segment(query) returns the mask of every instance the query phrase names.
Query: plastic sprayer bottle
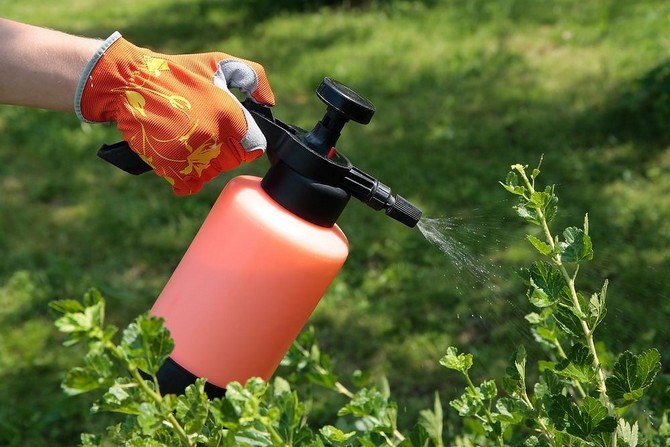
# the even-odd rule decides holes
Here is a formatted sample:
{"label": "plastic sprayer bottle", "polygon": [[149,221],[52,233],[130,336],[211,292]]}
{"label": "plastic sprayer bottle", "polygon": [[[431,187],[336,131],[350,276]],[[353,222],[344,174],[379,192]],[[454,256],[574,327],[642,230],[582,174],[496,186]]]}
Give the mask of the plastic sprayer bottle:
{"label": "plastic sprayer bottle", "polygon": [[[255,376],[269,379],[346,259],[348,252],[348,241],[336,222],[351,196],[411,227],[421,218],[421,211],[401,197],[392,194],[390,188],[355,167],[335,149],[342,127],[350,120],[367,125],[375,112],[374,106],[349,88],[326,77],[317,90],[317,95],[327,106],[327,112],[310,132],[274,119],[270,109],[247,100],[244,104],[251,113],[268,140],[268,155],[272,166],[264,177],[239,176],[230,181],[223,190],[187,251],[151,310],[152,315],[162,316],[175,342],[175,349],[158,375],[162,392],[179,393],[199,376],[208,379],[206,390],[211,397],[221,395],[229,381],[244,381]],[[124,143],[104,147],[98,154],[129,172],[138,173],[147,170]]]}

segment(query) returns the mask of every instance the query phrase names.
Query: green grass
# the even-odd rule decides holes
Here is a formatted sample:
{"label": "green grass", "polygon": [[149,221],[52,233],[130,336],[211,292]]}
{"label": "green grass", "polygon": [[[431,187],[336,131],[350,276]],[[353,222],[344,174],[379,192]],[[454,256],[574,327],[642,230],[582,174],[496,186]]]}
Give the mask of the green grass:
{"label": "green grass", "polygon": [[[453,235],[466,238],[471,252],[491,263],[495,288],[459,276],[449,260],[419,235],[352,201],[340,221],[351,242],[351,256],[312,319],[321,343],[343,372],[361,369],[388,376],[403,420],[414,420],[418,409],[430,406],[436,389],[446,403],[460,385],[436,363],[449,343],[474,353],[486,376],[501,372],[511,345],[530,342],[521,318],[525,311],[524,290],[513,270],[530,262],[532,251],[521,238],[523,224],[511,218],[510,203],[498,183],[513,162],[535,164],[544,153],[544,180],[556,183],[561,200],[559,224],[579,224],[588,210],[597,257],[588,275],[595,291],[604,277],[610,277],[610,315],[602,332],[614,349],[656,346],[666,360],[670,355],[670,335],[666,329],[670,308],[670,175],[670,121],[667,29],[670,5],[662,1],[551,1],[545,0],[435,1],[431,7],[405,0],[366,9],[324,9],[312,12],[279,11],[266,15],[228,1],[120,0],[104,3],[75,0],[52,2],[31,0],[3,5],[3,16],[90,36],[104,37],[118,28],[132,42],[165,52],[222,51],[259,61],[266,67],[278,99],[277,117],[309,128],[324,110],[313,92],[323,76],[330,76],[355,88],[374,102],[378,110],[370,126],[348,125],[338,147],[356,163],[423,208],[426,217],[458,216],[465,227]],[[77,353],[63,351],[45,305],[51,298],[78,297],[91,285],[107,295],[109,318],[121,325],[152,304],[227,179],[240,173],[263,174],[268,162],[260,161],[219,177],[195,197],[177,198],[156,176],[130,177],[95,158],[100,143],[117,141],[120,135],[111,127],[82,125],[70,115],[4,106],[0,108],[0,248],[0,388],[0,445],[74,445],[79,432],[101,424],[100,416],[90,417],[86,398],[64,398],[58,387],[65,366],[78,362]]]}

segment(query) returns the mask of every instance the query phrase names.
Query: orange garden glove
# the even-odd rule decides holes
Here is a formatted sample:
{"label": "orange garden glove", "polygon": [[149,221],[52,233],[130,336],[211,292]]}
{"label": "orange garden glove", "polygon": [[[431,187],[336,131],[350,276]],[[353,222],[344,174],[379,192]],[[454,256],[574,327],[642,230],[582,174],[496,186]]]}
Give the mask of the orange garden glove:
{"label": "orange garden glove", "polygon": [[83,72],[75,97],[75,111],[80,119],[87,122],[115,122],[133,151],[171,184],[177,195],[197,193],[203,184],[223,171],[234,168],[244,161],[250,161],[262,155],[266,147],[266,139],[249,113],[228,89],[235,86],[255,101],[270,106],[274,106],[274,97],[262,65],[220,53],[169,56],[137,47],[122,38],[119,33],[114,33],[104,43]]}

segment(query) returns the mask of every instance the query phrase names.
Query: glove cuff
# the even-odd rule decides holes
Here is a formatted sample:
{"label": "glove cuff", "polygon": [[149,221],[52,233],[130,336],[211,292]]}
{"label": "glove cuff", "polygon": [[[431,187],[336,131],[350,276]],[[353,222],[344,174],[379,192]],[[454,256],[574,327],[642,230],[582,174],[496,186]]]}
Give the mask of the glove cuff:
{"label": "glove cuff", "polygon": [[81,105],[83,94],[92,72],[99,61],[107,49],[115,42],[123,36],[117,31],[108,37],[102,44],[84,68],[77,87],[74,98],[74,109],[77,116],[82,122],[95,123],[100,121],[92,121],[86,118],[83,114]]}

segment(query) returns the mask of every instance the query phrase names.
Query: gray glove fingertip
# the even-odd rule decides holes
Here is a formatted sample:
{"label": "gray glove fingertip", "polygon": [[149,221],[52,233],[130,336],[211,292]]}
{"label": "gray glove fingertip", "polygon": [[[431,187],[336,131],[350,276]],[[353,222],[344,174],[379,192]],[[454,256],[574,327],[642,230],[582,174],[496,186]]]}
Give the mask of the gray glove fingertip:
{"label": "gray glove fingertip", "polygon": [[265,136],[260,129],[258,125],[248,111],[242,107],[247,123],[248,128],[246,133],[243,137],[240,142],[245,152],[249,152],[257,150],[265,151],[267,147],[267,141]]}
{"label": "gray glove fingertip", "polygon": [[257,73],[249,65],[238,59],[224,59],[218,63],[218,68],[214,76],[214,81],[217,86],[221,87],[221,80],[229,88],[236,88],[243,92],[248,97],[252,98],[252,93],[257,90],[259,82]]}

